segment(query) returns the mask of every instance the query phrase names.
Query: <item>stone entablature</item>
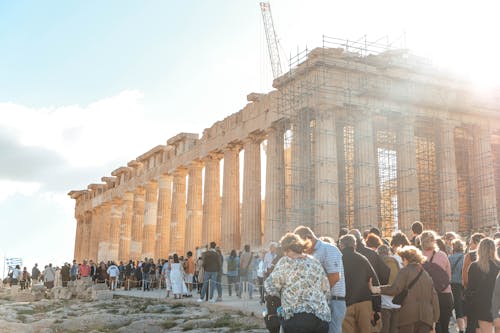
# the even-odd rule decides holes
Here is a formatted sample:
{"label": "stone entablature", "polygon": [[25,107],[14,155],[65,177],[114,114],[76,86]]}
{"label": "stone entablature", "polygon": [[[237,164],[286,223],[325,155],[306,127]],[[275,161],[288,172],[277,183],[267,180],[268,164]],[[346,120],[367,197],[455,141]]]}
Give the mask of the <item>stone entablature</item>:
{"label": "stone entablature", "polygon": [[[500,177],[491,165],[495,157],[492,145],[500,145],[499,94],[484,96],[475,93],[472,84],[433,67],[427,60],[410,54],[404,49],[364,57],[339,49],[318,49],[310,52],[306,60],[272,83],[277,90],[265,94],[252,92],[247,96],[248,104],[241,110],[205,129],[202,135],[182,132],[167,140],[165,145],[159,145],[102,178],[103,184],[90,184],[87,190],[69,192],[70,197],[76,200],[75,216],[78,222],[75,253],[79,258],[88,257],[90,249],[81,244],[98,235],[95,230],[111,214],[116,222],[121,214],[121,230],[136,229],[136,236],[120,235],[120,248],[127,245],[130,238],[137,255],[142,235],[148,242],[162,240],[176,247],[169,250],[186,251],[181,240],[186,239],[190,246],[201,239],[203,244],[215,239],[236,248],[247,242],[257,247],[270,240],[278,240],[280,234],[299,223],[316,226],[319,232],[335,236],[347,210],[342,201],[347,197],[345,183],[345,126],[353,127],[353,170],[349,171],[353,179],[354,226],[361,228],[381,223],[377,162],[377,130],[394,131],[398,161],[398,180],[399,223],[404,232],[423,208],[418,202],[419,190],[415,152],[417,136],[424,136],[419,131],[429,123],[441,129],[428,140],[448,151],[434,151],[439,177],[440,214],[448,217],[442,224],[456,230],[458,197],[449,194],[457,189],[457,162],[452,160],[456,128],[465,128],[475,140],[468,153],[478,159],[475,171],[470,174],[483,182],[474,182],[476,189],[472,202],[482,205],[473,209],[475,227],[489,227],[497,217],[496,193],[482,189],[494,186],[492,180]],[[262,167],[266,168],[266,191],[269,195],[263,219],[260,193],[263,185],[259,172]],[[118,236],[103,237],[102,246],[108,246],[115,260]],[[170,233],[193,225],[199,228],[203,229],[188,237]],[[267,166],[262,166],[260,160],[261,144],[267,139]],[[238,153],[242,150],[251,158],[244,158],[244,174],[240,176]],[[230,159],[230,167],[224,166],[223,185],[219,181],[221,158]],[[166,249],[157,246],[156,250],[148,244],[147,255],[160,250],[164,256]],[[204,190],[200,187],[202,168],[205,168]],[[285,143],[284,135],[290,129],[292,142]],[[130,211],[134,201],[134,218],[123,213]],[[285,158],[285,149],[291,149],[291,157]],[[244,198],[240,210],[240,192]],[[201,207],[201,191],[205,198]],[[238,177],[242,178],[241,186],[237,182]],[[115,224],[109,230],[117,231]]]}

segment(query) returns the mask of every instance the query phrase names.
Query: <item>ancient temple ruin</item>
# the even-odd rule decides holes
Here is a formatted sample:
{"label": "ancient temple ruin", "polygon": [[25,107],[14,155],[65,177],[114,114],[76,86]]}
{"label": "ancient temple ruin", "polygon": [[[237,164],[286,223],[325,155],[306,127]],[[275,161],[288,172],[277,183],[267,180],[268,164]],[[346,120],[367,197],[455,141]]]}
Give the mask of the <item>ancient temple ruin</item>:
{"label": "ancient temple ruin", "polygon": [[[181,133],[113,171],[99,183],[68,194],[76,201],[75,216],[77,223],[75,246],[75,259],[91,258],[99,260],[137,260],[145,257],[164,258],[175,252],[182,254],[212,240],[220,244],[224,252],[249,244],[256,250],[300,224],[311,226],[320,235],[337,236],[340,227],[366,229],[378,225],[387,237],[396,230],[407,232],[413,220],[421,220],[426,228],[468,234],[473,231],[491,232],[498,227],[497,217],[500,209],[500,94],[486,96],[476,93],[471,83],[436,68],[429,61],[402,50],[369,50],[362,48],[326,46],[297,54],[291,61],[289,72],[274,80],[274,90],[266,94],[251,93],[244,108],[204,130],[201,139],[197,133]],[[265,167],[265,180],[260,176]],[[240,153],[243,165],[240,169]]]}

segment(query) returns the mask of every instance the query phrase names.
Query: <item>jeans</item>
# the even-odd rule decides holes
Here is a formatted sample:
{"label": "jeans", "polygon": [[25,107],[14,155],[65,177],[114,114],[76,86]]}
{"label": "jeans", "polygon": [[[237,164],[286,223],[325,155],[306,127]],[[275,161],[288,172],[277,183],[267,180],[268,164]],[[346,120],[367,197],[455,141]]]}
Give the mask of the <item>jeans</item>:
{"label": "jeans", "polygon": [[245,281],[248,288],[249,297],[252,298],[253,294],[253,287],[254,287],[250,277],[248,276],[251,274],[246,274],[248,275],[241,275],[240,278],[240,283],[238,297],[241,297],[242,292],[244,292],[245,285]]}
{"label": "jeans", "polygon": [[142,277],[144,281],[143,282],[143,290],[149,290],[150,286],[150,274],[148,273],[143,273],[143,277]]}
{"label": "jeans", "polygon": [[329,332],[328,327],[328,323],[319,319],[319,318],[312,314],[308,313],[297,313],[291,318],[283,322],[282,325],[285,333],[299,333],[303,332],[320,333],[325,333]]}
{"label": "jeans", "polygon": [[216,286],[219,299],[220,298],[222,298],[222,272],[219,272],[216,279],[217,283]]}
{"label": "jeans", "polygon": [[217,281],[218,272],[204,272],[204,277],[202,289],[201,293],[202,297],[203,298],[207,290],[210,281],[209,295],[209,299],[212,299],[215,289],[215,285]]}
{"label": "jeans", "polygon": [[344,319],[346,312],[346,304],[344,300],[330,300],[329,303],[332,319],[329,324],[329,333],[342,333],[342,323]]}
{"label": "jeans", "polygon": [[233,295],[232,294],[232,286],[234,285],[236,295],[237,293],[238,295],[239,285],[239,277],[237,276],[228,276],[228,286],[229,296]]}

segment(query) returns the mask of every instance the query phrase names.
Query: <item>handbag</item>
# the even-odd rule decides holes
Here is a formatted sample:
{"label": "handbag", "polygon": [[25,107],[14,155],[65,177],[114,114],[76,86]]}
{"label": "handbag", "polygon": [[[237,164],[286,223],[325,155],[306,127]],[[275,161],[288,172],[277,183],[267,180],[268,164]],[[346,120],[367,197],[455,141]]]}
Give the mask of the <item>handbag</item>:
{"label": "handbag", "polygon": [[402,304],[407,296],[409,289],[411,289],[421,275],[423,271],[423,269],[420,269],[420,271],[418,274],[411,282],[408,286],[409,287],[405,288],[399,293],[393,297],[392,303],[398,305],[402,305]]}

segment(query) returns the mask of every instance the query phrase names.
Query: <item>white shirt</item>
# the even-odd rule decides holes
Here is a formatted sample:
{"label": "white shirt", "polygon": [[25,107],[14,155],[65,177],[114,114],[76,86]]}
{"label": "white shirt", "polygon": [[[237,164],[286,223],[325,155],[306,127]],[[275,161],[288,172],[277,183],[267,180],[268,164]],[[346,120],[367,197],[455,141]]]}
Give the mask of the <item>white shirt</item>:
{"label": "white shirt", "polygon": [[21,273],[21,271],[19,269],[15,268],[13,270],[12,278],[15,279],[19,279],[19,277]]}
{"label": "white shirt", "polygon": [[119,274],[119,270],[117,266],[116,265],[112,265],[108,267],[107,272],[108,273],[110,277],[117,277]]}

